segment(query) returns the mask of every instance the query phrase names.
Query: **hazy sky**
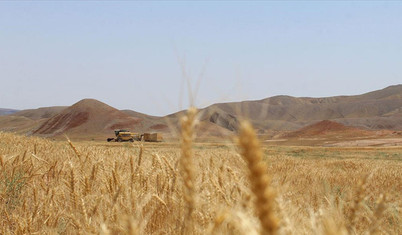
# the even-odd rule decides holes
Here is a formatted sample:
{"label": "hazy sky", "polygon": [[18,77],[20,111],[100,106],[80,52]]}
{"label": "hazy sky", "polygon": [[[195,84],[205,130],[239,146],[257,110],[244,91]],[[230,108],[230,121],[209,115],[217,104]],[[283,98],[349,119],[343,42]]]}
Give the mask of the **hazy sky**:
{"label": "hazy sky", "polygon": [[402,2],[298,2],[231,2],[227,1],[189,2],[46,2],[6,2],[0,1],[0,107],[21,109],[60,105],[70,105],[84,98],[94,98],[120,109],[130,109],[154,115],[163,115],[177,111],[188,104],[186,80],[190,80],[193,88],[198,87],[195,104],[201,108],[212,103],[250,99],[260,99],[275,95],[308,96],[315,97],[358,94],[402,83]]}

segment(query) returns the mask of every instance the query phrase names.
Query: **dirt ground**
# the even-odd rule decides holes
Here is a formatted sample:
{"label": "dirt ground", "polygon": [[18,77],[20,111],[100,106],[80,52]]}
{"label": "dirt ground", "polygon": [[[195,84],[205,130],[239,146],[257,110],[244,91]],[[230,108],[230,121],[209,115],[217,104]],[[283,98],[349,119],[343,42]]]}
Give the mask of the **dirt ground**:
{"label": "dirt ground", "polygon": [[274,139],[262,140],[266,145],[293,146],[311,146],[334,147],[370,147],[380,146],[378,147],[385,146],[402,146],[402,137],[396,136],[382,137],[378,136],[380,137],[348,138],[337,137],[325,138],[314,137],[308,138],[291,138],[287,139],[283,138],[279,139]]}

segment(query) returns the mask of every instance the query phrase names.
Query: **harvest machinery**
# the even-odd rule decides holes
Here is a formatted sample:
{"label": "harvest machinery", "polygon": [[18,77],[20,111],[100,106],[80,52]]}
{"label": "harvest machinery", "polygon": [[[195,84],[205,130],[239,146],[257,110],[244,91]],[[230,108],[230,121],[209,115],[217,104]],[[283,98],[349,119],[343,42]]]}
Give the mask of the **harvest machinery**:
{"label": "harvest machinery", "polygon": [[140,134],[131,132],[127,130],[115,130],[115,138],[108,138],[107,141],[109,142],[113,141],[118,142],[129,141],[131,142],[136,141],[140,141],[142,140],[148,142],[159,142],[163,141],[163,138],[161,134],[159,133],[146,133]]}

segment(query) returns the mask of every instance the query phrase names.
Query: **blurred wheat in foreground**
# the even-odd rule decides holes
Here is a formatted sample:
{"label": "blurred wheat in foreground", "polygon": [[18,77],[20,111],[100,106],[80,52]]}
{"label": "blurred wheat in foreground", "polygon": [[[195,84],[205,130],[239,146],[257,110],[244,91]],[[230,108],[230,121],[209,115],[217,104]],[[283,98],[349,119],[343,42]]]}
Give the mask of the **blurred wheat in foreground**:
{"label": "blurred wheat in foreground", "polygon": [[402,234],[401,218],[402,166],[402,148],[345,148],[273,147],[261,146],[250,124],[244,124],[238,138],[238,147],[233,144],[219,144],[193,143],[195,111],[190,111],[183,121],[181,146],[176,143],[122,143],[78,142],[70,141],[58,142],[0,132],[0,234],[7,234]]}

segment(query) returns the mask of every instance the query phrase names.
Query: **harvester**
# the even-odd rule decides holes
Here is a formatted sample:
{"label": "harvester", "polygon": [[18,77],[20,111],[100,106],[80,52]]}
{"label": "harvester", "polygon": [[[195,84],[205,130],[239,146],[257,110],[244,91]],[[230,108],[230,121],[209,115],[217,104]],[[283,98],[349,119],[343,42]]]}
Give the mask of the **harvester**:
{"label": "harvester", "polygon": [[129,142],[139,141],[144,140],[142,141],[151,142],[159,142],[163,141],[163,138],[161,134],[159,133],[146,133],[140,134],[131,132],[127,130],[114,130],[116,138],[108,138],[107,141],[109,142],[113,141],[116,142],[131,141]]}
{"label": "harvester", "polygon": [[127,130],[114,130],[116,138],[108,138],[107,141],[109,142],[113,141],[118,142],[128,141],[132,142],[136,140],[138,141],[141,140],[141,135],[140,135],[137,133],[133,133]]}

